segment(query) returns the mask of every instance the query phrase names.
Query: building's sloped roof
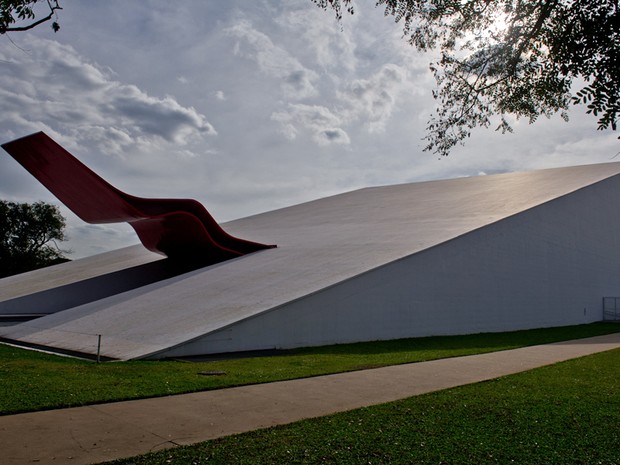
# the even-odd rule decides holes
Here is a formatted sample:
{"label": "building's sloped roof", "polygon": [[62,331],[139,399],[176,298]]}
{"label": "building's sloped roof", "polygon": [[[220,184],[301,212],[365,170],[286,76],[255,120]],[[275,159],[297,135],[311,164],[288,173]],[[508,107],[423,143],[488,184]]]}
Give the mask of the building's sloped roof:
{"label": "building's sloped roof", "polygon": [[[127,359],[144,357],[183,343],[318,291],[373,269],[424,250],[616,175],[620,173],[620,162],[536,171],[367,188],[229,222],[223,226],[230,233],[261,242],[278,244],[278,248],[259,252],[115,296],[12,327],[0,328],[0,336],[43,345],[90,353],[96,351],[97,333],[102,335],[102,354],[114,358]],[[90,258],[90,266],[97,267],[97,259]],[[107,253],[97,258],[105,261]]]}
{"label": "building's sloped roof", "polygon": [[0,279],[0,302],[21,297],[33,293],[45,291],[53,288],[92,278],[165,259],[164,256],[150,252],[141,246],[131,246],[106,253],[64,263]]}

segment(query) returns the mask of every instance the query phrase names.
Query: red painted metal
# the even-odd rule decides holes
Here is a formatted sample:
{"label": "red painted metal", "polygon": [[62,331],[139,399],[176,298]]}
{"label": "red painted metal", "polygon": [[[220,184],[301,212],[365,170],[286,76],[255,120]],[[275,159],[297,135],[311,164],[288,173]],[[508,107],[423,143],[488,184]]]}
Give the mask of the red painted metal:
{"label": "red painted metal", "polygon": [[152,199],[136,197],[125,193],[111,185],[87,167],[43,132],[39,132],[4,144],[3,148],[81,219],[89,223],[129,222],[146,248],[172,258],[206,263],[215,263],[263,249],[277,247],[236,238],[226,233],[199,202],[189,199]]}

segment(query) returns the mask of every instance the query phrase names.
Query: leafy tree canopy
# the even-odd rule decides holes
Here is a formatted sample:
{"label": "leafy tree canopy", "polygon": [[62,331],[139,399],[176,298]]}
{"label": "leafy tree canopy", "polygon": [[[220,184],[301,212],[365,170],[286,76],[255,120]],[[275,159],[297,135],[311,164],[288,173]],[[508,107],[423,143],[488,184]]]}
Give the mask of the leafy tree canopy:
{"label": "leafy tree canopy", "polygon": [[56,242],[64,240],[65,220],[56,206],[42,202],[30,203],[15,203],[0,200],[0,278],[66,261],[62,250],[57,247]]}
{"label": "leafy tree canopy", "polygon": [[[541,115],[548,116],[560,112],[564,119],[569,119],[566,111],[571,104],[587,104],[587,112],[598,117],[598,130],[617,129],[620,95],[620,21],[618,0],[376,0],[376,5],[384,7],[385,12],[403,25],[403,32],[411,45],[422,51],[439,50],[440,58],[430,66],[438,84],[433,94],[440,105],[428,122],[425,149],[446,156],[455,145],[463,142],[476,126],[489,127],[492,116],[498,116],[498,130],[513,132],[508,116],[523,117],[533,123]],[[342,18],[343,11],[353,14],[353,0],[311,0],[320,7],[334,10],[338,19]]]}

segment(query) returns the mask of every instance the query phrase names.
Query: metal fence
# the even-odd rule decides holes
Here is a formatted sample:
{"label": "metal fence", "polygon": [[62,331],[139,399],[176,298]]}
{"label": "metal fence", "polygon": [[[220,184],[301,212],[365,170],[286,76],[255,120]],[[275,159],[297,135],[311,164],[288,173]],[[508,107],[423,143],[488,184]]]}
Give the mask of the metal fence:
{"label": "metal fence", "polygon": [[620,297],[603,297],[603,321],[620,321]]}

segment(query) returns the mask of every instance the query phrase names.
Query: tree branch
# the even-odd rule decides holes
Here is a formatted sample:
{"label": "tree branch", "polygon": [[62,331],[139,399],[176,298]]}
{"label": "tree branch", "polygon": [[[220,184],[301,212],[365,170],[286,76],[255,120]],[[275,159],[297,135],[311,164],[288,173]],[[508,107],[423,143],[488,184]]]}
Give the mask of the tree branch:
{"label": "tree branch", "polygon": [[[509,64],[509,67],[511,74],[516,75],[517,71],[517,67],[521,56],[525,50],[529,46],[529,42],[539,34],[545,22],[550,16],[553,10],[558,5],[558,0],[549,0],[546,2],[541,2],[541,6],[540,13],[535,23],[529,31],[522,35],[520,44],[519,42],[517,49],[513,54],[513,58]],[[517,37],[518,42],[519,37]]]}
{"label": "tree branch", "polygon": [[[21,32],[26,31],[32,29],[41,24],[45,22],[50,20],[54,15],[56,10],[62,10],[57,0],[54,0],[54,5],[48,0],[48,5],[50,9],[50,13],[45,17],[26,26],[12,27],[4,27],[0,26],[0,34],[3,34],[7,32]],[[55,32],[58,29],[54,28]]]}

